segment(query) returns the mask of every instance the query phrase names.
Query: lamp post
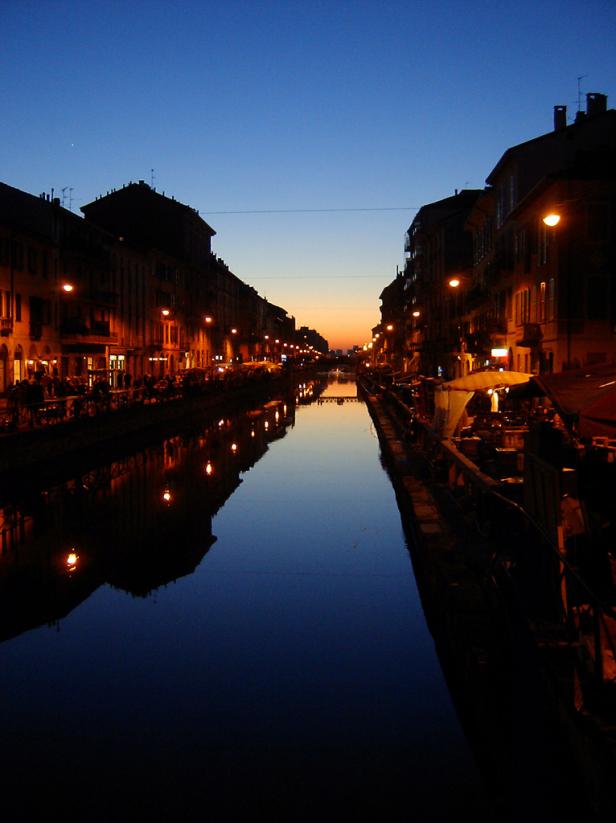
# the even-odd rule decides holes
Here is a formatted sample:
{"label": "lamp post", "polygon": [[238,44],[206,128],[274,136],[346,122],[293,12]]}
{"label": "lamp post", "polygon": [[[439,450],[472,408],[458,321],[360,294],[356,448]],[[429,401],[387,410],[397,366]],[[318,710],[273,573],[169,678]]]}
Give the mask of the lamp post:
{"label": "lamp post", "polygon": [[[571,322],[572,305],[570,275],[570,264],[567,260],[566,293],[566,358],[567,368],[571,368],[571,337],[572,333]],[[562,218],[560,211],[552,210],[542,216],[541,221],[547,229],[555,230],[561,224]]]}
{"label": "lamp post", "polygon": [[[458,297],[458,293],[462,291],[463,279],[461,275],[454,275],[447,280],[447,285],[453,294],[453,322],[451,326],[455,336],[454,345],[456,346],[458,354],[461,352],[462,346],[461,347]],[[460,372],[459,363],[455,371]]]}

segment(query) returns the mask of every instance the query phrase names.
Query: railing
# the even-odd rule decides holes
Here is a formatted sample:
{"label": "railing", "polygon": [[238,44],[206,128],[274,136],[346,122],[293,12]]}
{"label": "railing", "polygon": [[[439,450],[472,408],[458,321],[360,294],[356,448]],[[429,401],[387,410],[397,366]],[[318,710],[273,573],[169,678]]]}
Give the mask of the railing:
{"label": "railing", "polygon": [[524,507],[504,494],[503,484],[482,472],[449,441],[440,441],[427,426],[419,423],[423,448],[430,456],[436,479],[443,483],[481,535],[489,542],[493,552],[493,572],[501,581],[508,581],[526,617],[534,627],[539,645],[557,646],[578,652],[574,663],[582,689],[587,686],[585,697],[595,702],[608,684],[604,668],[607,659],[616,660],[616,610],[598,594],[568,558],[565,550]]}
{"label": "railing", "polygon": [[491,573],[514,597],[518,607],[532,626],[539,646],[566,650],[582,690],[585,705],[600,705],[606,689],[616,687],[616,610],[579,571],[568,555],[572,539],[560,545],[524,507],[506,495],[503,483],[485,474],[451,442],[439,439],[427,424],[417,419],[412,409],[385,387],[373,382],[368,389],[380,395],[407,428],[408,436],[426,456],[434,479],[447,489],[465,520],[484,538],[492,556]]}

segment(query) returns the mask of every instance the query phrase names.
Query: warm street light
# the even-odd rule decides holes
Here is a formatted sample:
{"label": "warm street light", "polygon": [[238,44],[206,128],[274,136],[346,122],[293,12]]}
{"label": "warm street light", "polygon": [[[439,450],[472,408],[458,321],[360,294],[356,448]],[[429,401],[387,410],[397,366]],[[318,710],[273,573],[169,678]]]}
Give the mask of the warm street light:
{"label": "warm street light", "polygon": [[62,290],[67,293],[71,293],[74,289],[74,286],[70,283],[64,283],[62,286]]}
{"label": "warm street light", "polygon": [[238,331],[237,328],[233,327],[235,328],[231,328],[231,333],[233,334],[237,334]]}
{"label": "warm street light", "polygon": [[542,218],[542,222],[549,227],[554,227],[558,225],[561,219],[561,215],[557,213],[552,212],[547,214]]}
{"label": "warm street light", "polygon": [[204,318],[204,322],[207,324],[211,324],[213,321],[213,320],[212,316],[208,315],[207,314]]}
{"label": "warm street light", "polygon": [[392,331],[394,327],[393,324],[389,324],[386,326],[386,330],[388,331]]}
{"label": "warm street light", "polygon": [[416,310],[412,312],[412,316],[416,318],[420,317],[421,313],[419,310]]}
{"label": "warm street light", "polygon": [[161,314],[163,317],[167,317],[170,315],[170,311],[168,308],[165,308],[161,309]]}
{"label": "warm street light", "polygon": [[452,278],[448,281],[448,285],[452,288],[457,288],[460,286],[461,282],[459,278]]}
{"label": "warm street light", "polygon": [[66,555],[66,566],[69,573],[71,573],[75,571],[77,567],[79,559],[79,554],[73,549]]}

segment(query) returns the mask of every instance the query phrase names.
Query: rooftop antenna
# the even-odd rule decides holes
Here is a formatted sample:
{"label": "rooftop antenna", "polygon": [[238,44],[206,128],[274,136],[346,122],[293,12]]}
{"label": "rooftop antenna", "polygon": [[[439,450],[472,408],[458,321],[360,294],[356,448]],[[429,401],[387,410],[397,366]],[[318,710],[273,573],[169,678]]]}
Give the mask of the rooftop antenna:
{"label": "rooftop antenna", "polygon": [[581,111],[581,99],[582,95],[581,88],[581,83],[582,79],[586,78],[588,75],[582,75],[577,77],[578,94],[577,97],[577,112]]}
{"label": "rooftop antenna", "polygon": [[155,177],[154,170],[152,167],[150,170],[151,173],[150,178],[150,185],[153,190],[154,187],[154,183]]}
{"label": "rooftop antenna", "polygon": [[65,204],[67,197],[66,192],[69,191],[68,198],[68,209],[72,212],[72,195],[73,187],[66,186],[61,189],[62,194],[61,203],[62,207],[65,208]]}

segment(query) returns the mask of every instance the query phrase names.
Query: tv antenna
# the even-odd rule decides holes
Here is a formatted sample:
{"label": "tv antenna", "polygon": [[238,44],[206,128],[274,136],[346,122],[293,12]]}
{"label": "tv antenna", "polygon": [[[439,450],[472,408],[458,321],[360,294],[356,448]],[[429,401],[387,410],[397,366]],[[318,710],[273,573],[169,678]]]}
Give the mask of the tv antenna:
{"label": "tv antenna", "polygon": [[62,195],[61,204],[64,209],[67,196],[66,193],[68,190],[68,209],[72,212],[72,194],[74,187],[65,186],[61,189]]}
{"label": "tv antenna", "polygon": [[582,75],[577,77],[577,85],[578,89],[577,100],[577,112],[581,111],[581,99],[582,95],[581,88],[581,81],[587,77],[587,75]]}
{"label": "tv antenna", "polygon": [[154,187],[154,183],[155,177],[154,170],[152,167],[150,170],[150,185],[153,190]]}

